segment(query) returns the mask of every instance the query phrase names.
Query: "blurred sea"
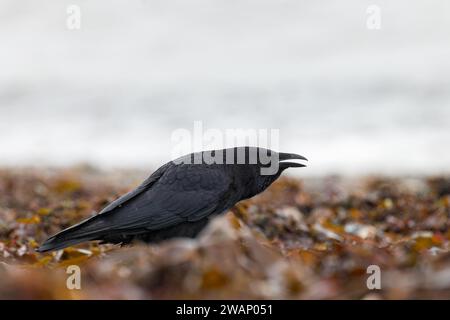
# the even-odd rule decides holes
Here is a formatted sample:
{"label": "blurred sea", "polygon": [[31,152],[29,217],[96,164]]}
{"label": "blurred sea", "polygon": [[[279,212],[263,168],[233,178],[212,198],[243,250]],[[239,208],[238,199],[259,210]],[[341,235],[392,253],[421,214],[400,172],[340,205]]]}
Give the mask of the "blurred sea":
{"label": "blurred sea", "polygon": [[[280,129],[280,150],[305,154],[310,160],[309,169],[295,171],[306,175],[339,174],[426,174],[450,172],[450,2],[445,0],[351,1],[253,0],[197,0],[131,1],[1,0],[0,5],[0,165],[70,165],[82,162],[105,167],[153,168],[170,159],[172,145],[171,134],[177,128],[193,129],[193,121],[202,120],[205,128],[267,128]],[[368,30],[366,8],[373,3],[381,7],[381,30]],[[81,8],[81,30],[68,30],[66,7],[73,3]]]}

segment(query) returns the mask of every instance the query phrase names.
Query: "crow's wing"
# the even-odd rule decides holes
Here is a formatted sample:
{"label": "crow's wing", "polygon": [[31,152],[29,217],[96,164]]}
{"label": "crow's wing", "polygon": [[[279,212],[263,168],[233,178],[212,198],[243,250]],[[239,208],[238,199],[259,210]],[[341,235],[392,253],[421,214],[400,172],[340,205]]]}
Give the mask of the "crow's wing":
{"label": "crow's wing", "polygon": [[180,164],[167,167],[158,179],[149,187],[129,198],[109,210],[110,220],[108,224],[111,230],[117,231],[136,230],[155,230],[175,225],[180,223],[200,220],[219,210],[227,199],[226,195],[231,185],[232,181],[222,166],[212,165],[198,165]]}
{"label": "crow's wing", "polygon": [[111,211],[123,205],[130,200],[143,192],[153,185],[157,180],[161,178],[161,177],[167,169],[169,167],[175,165],[171,162],[168,162],[157,170],[146,179],[140,186],[126,194],[120,197],[101,210],[99,214],[103,214]]}
{"label": "crow's wing", "polygon": [[109,205],[97,215],[89,218],[60,232],[46,240],[38,250],[42,252],[64,248],[68,246],[91,240],[103,240],[111,236],[117,236],[124,237],[148,232],[148,230],[156,230],[189,222],[198,221],[214,213],[218,213],[234,203],[235,197],[228,191],[233,189],[232,180],[227,174],[223,166],[211,165],[189,165],[183,164],[179,165],[169,162],[154,173],[138,188],[118,199]]}

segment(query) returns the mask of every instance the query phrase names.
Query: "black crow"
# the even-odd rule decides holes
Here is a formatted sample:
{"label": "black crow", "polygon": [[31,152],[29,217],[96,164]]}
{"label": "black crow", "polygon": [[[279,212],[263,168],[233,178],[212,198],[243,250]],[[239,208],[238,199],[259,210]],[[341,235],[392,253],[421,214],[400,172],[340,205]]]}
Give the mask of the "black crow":
{"label": "black crow", "polygon": [[285,153],[278,153],[267,149],[252,147],[238,147],[229,149],[206,151],[190,154],[167,163],[158,169],[137,188],[119,198],[107,206],[98,214],[64,230],[47,239],[36,251],[42,252],[60,249],[87,241],[99,240],[103,243],[127,244],[134,240],[141,240],[147,242],[155,242],[176,237],[195,237],[207,224],[211,217],[227,211],[241,200],[250,198],[263,191],[288,167],[304,167],[305,165],[294,162],[286,162],[285,160],[294,159],[307,160],[301,155]]}

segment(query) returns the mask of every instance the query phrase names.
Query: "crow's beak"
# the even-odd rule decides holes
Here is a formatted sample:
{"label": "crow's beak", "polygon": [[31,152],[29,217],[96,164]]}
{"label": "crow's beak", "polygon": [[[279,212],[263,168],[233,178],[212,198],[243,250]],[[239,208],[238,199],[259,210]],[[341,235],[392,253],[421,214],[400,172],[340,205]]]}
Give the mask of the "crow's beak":
{"label": "crow's beak", "polygon": [[297,154],[283,153],[279,153],[279,157],[280,161],[294,159],[298,159],[308,161],[308,159],[302,156]]}
{"label": "crow's beak", "polygon": [[[297,154],[283,153],[279,153],[279,160],[281,161],[295,159],[301,160],[308,161],[307,158]],[[294,162],[280,162],[280,167],[284,168],[293,167],[306,167],[306,165],[300,163]]]}

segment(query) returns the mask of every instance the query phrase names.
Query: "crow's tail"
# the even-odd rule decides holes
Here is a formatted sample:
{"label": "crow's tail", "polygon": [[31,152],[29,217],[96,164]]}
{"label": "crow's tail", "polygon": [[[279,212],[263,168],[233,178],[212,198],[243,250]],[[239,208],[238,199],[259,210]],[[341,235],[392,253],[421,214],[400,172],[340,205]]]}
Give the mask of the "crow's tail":
{"label": "crow's tail", "polygon": [[101,215],[96,215],[81,222],[58,233],[47,239],[36,251],[39,252],[43,252],[57,250],[61,249],[84,242],[94,240],[101,240],[105,234],[105,232],[108,228],[106,226],[104,219]]}

